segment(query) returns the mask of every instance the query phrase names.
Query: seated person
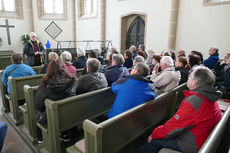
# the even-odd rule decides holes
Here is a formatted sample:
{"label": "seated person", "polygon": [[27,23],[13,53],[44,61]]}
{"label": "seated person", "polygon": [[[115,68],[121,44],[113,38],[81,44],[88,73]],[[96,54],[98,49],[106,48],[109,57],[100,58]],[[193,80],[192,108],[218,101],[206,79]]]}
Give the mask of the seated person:
{"label": "seated person", "polygon": [[77,69],[83,68],[87,65],[86,64],[87,59],[85,55],[85,49],[83,47],[79,47],[81,48],[78,48],[77,53],[78,58],[74,61],[72,65]]}
{"label": "seated person", "polygon": [[146,64],[148,65],[152,65],[153,56],[155,55],[155,51],[154,51],[150,49],[150,50],[147,51],[148,56],[146,60]]}
{"label": "seated person", "polygon": [[112,66],[107,69],[105,73],[105,76],[107,80],[109,86],[111,86],[113,82],[114,82],[123,77],[129,75],[128,69],[125,67],[123,65],[125,61],[124,62],[124,57],[120,54],[113,54],[112,59]]}
{"label": "seated person", "polygon": [[48,56],[49,56],[49,60],[48,61],[43,67],[40,73],[41,74],[45,74],[47,69],[47,67],[50,61],[55,60],[59,59],[58,58],[58,54],[54,52],[50,52]]}
{"label": "seated person", "polygon": [[91,58],[87,60],[87,74],[79,77],[78,81],[78,85],[76,90],[76,94],[80,94],[104,88],[108,86],[107,80],[106,79],[103,73],[98,72],[99,66],[100,68],[100,63],[98,59],[95,58]]}
{"label": "seated person", "polygon": [[0,153],[2,151],[3,143],[4,145],[5,135],[6,137],[8,127],[6,123],[1,121],[0,122]]}
{"label": "seated person", "polygon": [[135,45],[131,45],[129,49],[132,53],[133,60],[137,55],[137,50]]}
{"label": "seated person", "polygon": [[147,101],[155,99],[156,95],[155,90],[153,83],[149,80],[146,79],[146,77],[149,73],[149,66],[143,63],[138,63],[134,68],[132,71],[130,76],[125,76],[124,78],[120,79],[114,83],[113,83],[112,87],[112,91],[117,95],[113,105],[108,114],[108,118],[111,118],[123,112]]}
{"label": "seated person", "polygon": [[[64,62],[60,59],[56,60],[52,60],[49,64],[47,70],[47,72],[43,77],[40,83],[38,91],[38,95],[36,103],[36,108],[38,111],[36,120],[38,123],[45,124],[47,120],[46,118],[45,105],[44,101],[48,98],[49,99],[54,100],[54,101],[63,99],[72,96],[76,95],[76,85],[77,87],[76,79],[74,76],[69,73],[67,68],[66,67]],[[37,129],[38,135],[38,142],[42,144],[42,135],[41,131],[38,127]]]}
{"label": "seated person", "polygon": [[143,57],[138,55],[138,56],[135,57],[133,61],[133,67],[134,67],[139,63],[144,62],[144,58]]}
{"label": "seated person", "polygon": [[126,50],[124,55],[125,61],[124,66],[128,69],[132,67],[133,65],[132,52],[128,50]]}
{"label": "seated person", "polygon": [[184,49],[180,49],[178,52],[178,58],[181,57],[186,57],[186,54]]}
{"label": "seated person", "polygon": [[210,55],[208,59],[204,60],[204,65],[210,69],[214,69],[215,66],[219,59],[219,57],[218,48],[214,47],[211,47],[209,50],[209,55]]}
{"label": "seated person", "polygon": [[189,73],[190,75],[193,70],[194,68],[195,67],[201,64],[201,60],[200,56],[199,56],[195,54],[190,54],[188,57],[188,63]]}
{"label": "seated person", "polygon": [[115,47],[111,47],[111,50],[110,48],[108,57],[109,61],[109,65],[113,64],[112,63],[112,58],[113,54],[119,54],[119,53]]}
{"label": "seated person", "polygon": [[219,98],[219,93],[213,86],[215,79],[214,73],[207,68],[203,66],[197,66],[194,70],[189,77],[187,84],[189,90],[184,92],[185,97],[174,116],[163,125],[159,126],[153,130],[152,134],[148,137],[148,143],[141,147],[136,153],[156,153],[163,148],[167,148],[171,149],[185,153],[197,153],[200,149],[217,123],[221,120],[221,111],[217,102]]}
{"label": "seated person", "polygon": [[161,72],[160,62],[161,58],[161,56],[159,55],[155,55],[153,56],[152,65],[150,67],[150,75],[155,74],[157,75],[160,71]]}
{"label": "seated person", "polygon": [[174,63],[171,57],[169,56],[163,56],[160,61],[160,66],[162,71],[156,75],[152,75],[151,78],[151,79],[154,83],[155,86],[157,90],[157,94],[161,94],[170,90],[178,86],[181,76],[179,71],[175,71],[174,64]]}
{"label": "seated person", "polygon": [[71,53],[67,52],[69,51],[64,51],[60,56],[61,58],[65,64],[67,68],[69,73],[75,76],[76,76],[76,69],[71,63],[72,57]]}
{"label": "seated person", "polygon": [[142,52],[141,50],[136,53],[138,54],[136,55],[141,56],[145,59],[147,58],[147,54],[143,51]]}
{"label": "seated person", "polygon": [[4,85],[7,86],[7,90],[10,95],[10,88],[8,82],[8,77],[10,76],[14,78],[21,77],[36,75],[35,71],[30,66],[23,64],[22,59],[23,61],[23,55],[20,53],[14,53],[11,58],[13,64],[10,65],[6,67],[2,76],[2,80]]}
{"label": "seated person", "polygon": [[181,76],[181,81],[180,79],[179,85],[184,83],[187,82],[188,78],[188,69],[186,67],[187,63],[187,59],[186,58],[181,56],[181,57],[178,58],[175,63],[175,70],[180,72]]}

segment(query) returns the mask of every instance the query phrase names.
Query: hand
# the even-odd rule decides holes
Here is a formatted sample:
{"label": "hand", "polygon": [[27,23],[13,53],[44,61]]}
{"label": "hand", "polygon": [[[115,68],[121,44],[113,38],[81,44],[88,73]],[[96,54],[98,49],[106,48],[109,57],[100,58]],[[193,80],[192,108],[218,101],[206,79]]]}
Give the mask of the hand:
{"label": "hand", "polygon": [[222,63],[221,62],[225,59],[221,58],[221,60],[220,58],[218,62]]}
{"label": "hand", "polygon": [[147,143],[150,143],[152,139],[152,135],[149,136],[147,141],[149,142]]}
{"label": "hand", "polygon": [[39,53],[40,52],[35,52],[35,55],[38,55]]}

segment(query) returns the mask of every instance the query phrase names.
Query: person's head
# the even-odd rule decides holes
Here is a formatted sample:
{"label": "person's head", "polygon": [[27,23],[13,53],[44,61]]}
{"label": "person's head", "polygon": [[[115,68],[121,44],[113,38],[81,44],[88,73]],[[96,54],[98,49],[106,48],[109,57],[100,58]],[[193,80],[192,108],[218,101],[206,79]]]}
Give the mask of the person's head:
{"label": "person's head", "polygon": [[140,56],[136,56],[133,61],[133,66],[134,66],[141,62],[144,62],[144,57]]}
{"label": "person's head", "polygon": [[85,56],[85,49],[82,47],[80,47],[77,49],[77,53],[78,57],[83,56]]}
{"label": "person's head", "polygon": [[101,56],[101,51],[98,49],[94,49],[95,55],[96,53],[97,58]]}
{"label": "person's head", "polygon": [[145,52],[140,50],[137,52],[137,55],[144,57],[145,60],[147,58]]}
{"label": "person's head", "polygon": [[188,62],[190,67],[193,67],[195,65],[200,65],[201,63],[201,61],[200,56],[194,54],[190,54],[188,57]]}
{"label": "person's head", "polygon": [[176,60],[175,65],[175,67],[185,67],[187,64],[187,59],[184,57],[180,57]]}
{"label": "person's head", "polygon": [[71,63],[72,57],[71,53],[67,52],[69,51],[65,51],[60,55],[62,56],[60,56],[64,63]]}
{"label": "person's head", "polygon": [[163,49],[161,53],[162,56],[171,56],[171,52],[167,49]]}
{"label": "person's head", "polygon": [[88,55],[89,60],[91,58],[97,58],[98,57],[96,52],[94,50],[90,50],[90,51]]}
{"label": "person's head", "polygon": [[132,53],[136,51],[137,50],[135,45],[131,45],[129,49]]}
{"label": "person's head", "polygon": [[226,64],[227,60],[228,58],[229,60],[230,56],[230,52],[229,54],[228,52],[224,58],[224,61]]}
{"label": "person's head", "polygon": [[58,58],[58,54],[55,52],[50,52],[48,56],[49,57],[49,61],[53,60],[57,60]]}
{"label": "person's head", "polygon": [[28,35],[30,36],[30,40],[32,41],[36,41],[36,33],[32,32]]}
{"label": "person's head", "polygon": [[192,52],[191,50],[191,54],[199,56],[200,60],[200,64],[204,63],[203,62],[203,54],[201,52],[193,50]]}
{"label": "person's head", "polygon": [[112,59],[112,66],[117,65],[123,65],[125,61],[123,56],[120,54],[113,54]]}
{"label": "person's head", "polygon": [[162,70],[165,70],[167,68],[175,66],[174,65],[173,59],[169,56],[163,56],[160,61],[160,66]]}
{"label": "person's head", "polygon": [[157,55],[154,55],[153,58],[152,63],[154,66],[158,64],[159,62],[160,64],[161,56]]}
{"label": "person's head", "polygon": [[124,55],[125,59],[132,59],[132,52],[130,50],[126,50]]}
{"label": "person's head", "polygon": [[204,66],[198,66],[194,68],[192,72],[189,76],[187,83],[187,88],[188,86],[189,90],[193,90],[197,88],[197,87],[201,87],[207,85],[213,85],[215,81],[215,76],[212,71],[208,68]]}
{"label": "person's head", "polygon": [[13,64],[21,64],[23,59],[23,57],[22,53],[14,53],[13,55],[12,53],[11,59]]}
{"label": "person's head", "polygon": [[155,51],[151,49],[147,51],[148,56],[154,55],[155,53]]}
{"label": "person's head", "polygon": [[173,60],[176,60],[176,54],[174,50],[170,50],[170,53]]}
{"label": "person's head", "polygon": [[97,72],[100,66],[100,63],[98,59],[94,58],[89,58],[91,59],[88,59],[86,64],[87,68],[87,72]]}
{"label": "person's head", "polygon": [[212,55],[217,54],[219,49],[216,47],[211,47],[209,50],[209,55]]}
{"label": "person's head", "polygon": [[186,55],[185,54],[185,50],[184,49],[180,49],[178,52],[178,57],[183,56],[185,57]]}
{"label": "person's head", "polygon": [[110,54],[115,54],[113,53],[118,54],[117,48],[113,47],[111,47],[110,50]]}
{"label": "person's head", "polygon": [[145,51],[145,45],[143,44],[139,44],[138,49],[140,51]]}
{"label": "person's head", "polygon": [[148,75],[150,70],[148,65],[142,62],[138,63],[133,69],[132,68],[131,75],[137,74],[142,76],[145,77]]}
{"label": "person's head", "polygon": [[61,78],[70,79],[75,77],[69,73],[64,62],[63,63],[62,59],[57,59],[59,60],[53,60],[49,62],[46,73],[42,79],[42,83],[48,84],[53,83],[57,82],[55,81]]}

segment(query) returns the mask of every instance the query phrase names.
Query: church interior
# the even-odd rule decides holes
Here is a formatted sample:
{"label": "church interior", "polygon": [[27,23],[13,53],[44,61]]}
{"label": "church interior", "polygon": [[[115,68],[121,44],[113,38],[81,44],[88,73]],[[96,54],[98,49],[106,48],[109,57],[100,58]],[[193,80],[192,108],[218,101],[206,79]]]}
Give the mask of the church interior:
{"label": "church interior", "polygon": [[[230,153],[230,42],[230,0],[94,0],[0,0],[0,135],[0,152],[5,153],[111,153],[128,153],[137,152],[138,148],[145,144],[149,135],[153,131],[150,142],[153,142],[155,128],[161,125],[165,125],[173,119],[180,120],[178,113],[186,97],[185,90],[194,91],[202,86],[199,79],[195,80],[196,86],[192,88],[194,82],[191,78],[196,79],[197,66],[214,76],[214,82],[210,83],[208,76],[206,80],[207,84],[214,86],[208,89],[210,94],[214,89],[220,96],[215,100],[220,114],[219,122],[215,123],[207,136],[201,140],[197,138],[195,146],[197,150],[188,149],[177,140],[179,149],[163,147],[159,153],[177,153],[186,151],[204,153]],[[132,106],[124,111],[110,117],[119,98],[123,101],[137,101],[142,98],[142,102]],[[62,76],[67,76],[69,82],[63,85],[63,80],[54,84],[45,86],[42,102],[43,113],[39,108],[38,103],[43,85]],[[191,101],[189,105],[194,106],[194,118],[198,118],[201,123],[205,122],[195,115],[210,98],[203,97],[202,105]],[[13,74],[19,65],[12,69],[11,66],[23,64],[28,74],[20,76]],[[193,126],[177,129],[183,131],[181,135],[189,131],[194,135],[199,134]],[[167,80],[170,75],[174,75],[174,79],[163,88],[159,82]],[[95,80],[82,77],[94,72],[95,63],[97,75]],[[177,69],[177,63],[182,64],[186,72],[186,78],[182,83],[183,71]],[[166,129],[161,131],[169,132],[163,137],[171,140],[170,133],[175,139],[179,135],[171,133]],[[76,61],[81,58],[83,53],[85,57],[84,66],[80,67]],[[139,80],[145,87],[132,88],[132,85]],[[179,73],[167,74],[159,80],[159,76],[165,73],[165,69]],[[192,139],[186,139],[187,145],[192,143]],[[58,74],[54,72],[59,66],[61,70]],[[71,90],[75,88],[74,95],[69,96]],[[131,77],[143,74],[140,79]],[[41,123],[43,116],[45,116],[45,123]],[[118,105],[119,111],[125,107]],[[64,63],[63,70],[59,64]],[[209,61],[216,59],[215,64]],[[116,67],[120,61],[120,66],[125,68]],[[56,93],[49,90],[55,88]],[[33,64],[28,60],[32,57]],[[92,89],[85,88],[88,84]],[[216,119],[210,119],[209,124]],[[122,99],[119,94],[125,95]],[[6,131],[1,128],[5,125]],[[173,86],[167,91],[169,85]],[[158,60],[158,65],[153,62]],[[45,73],[42,72],[46,65]],[[131,63],[127,64],[129,58]],[[152,83],[153,88],[148,84]],[[168,64],[172,61],[172,66]],[[65,98],[60,98],[63,94]],[[42,139],[38,136],[42,134]],[[150,91],[154,93],[150,95]]]}

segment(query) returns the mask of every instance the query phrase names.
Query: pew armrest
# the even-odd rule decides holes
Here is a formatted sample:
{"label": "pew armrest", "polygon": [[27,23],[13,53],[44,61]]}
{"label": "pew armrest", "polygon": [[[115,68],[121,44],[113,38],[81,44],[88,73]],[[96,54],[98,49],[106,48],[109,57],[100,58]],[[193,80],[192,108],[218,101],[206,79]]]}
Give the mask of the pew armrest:
{"label": "pew armrest", "polygon": [[66,150],[67,153],[84,153],[82,152],[77,148],[76,149],[75,145],[71,145],[73,146],[68,147]]}
{"label": "pew armrest", "polygon": [[22,112],[27,113],[27,109],[25,105],[20,105],[19,108]]}
{"label": "pew armrest", "polygon": [[81,140],[75,143],[75,147],[83,153],[85,153],[85,139],[81,139]]}
{"label": "pew armrest", "polygon": [[8,94],[6,94],[5,97],[10,101],[11,100],[11,96]]}
{"label": "pew armrest", "polygon": [[38,123],[36,123],[39,128],[46,133],[48,133],[47,125],[42,124]]}

